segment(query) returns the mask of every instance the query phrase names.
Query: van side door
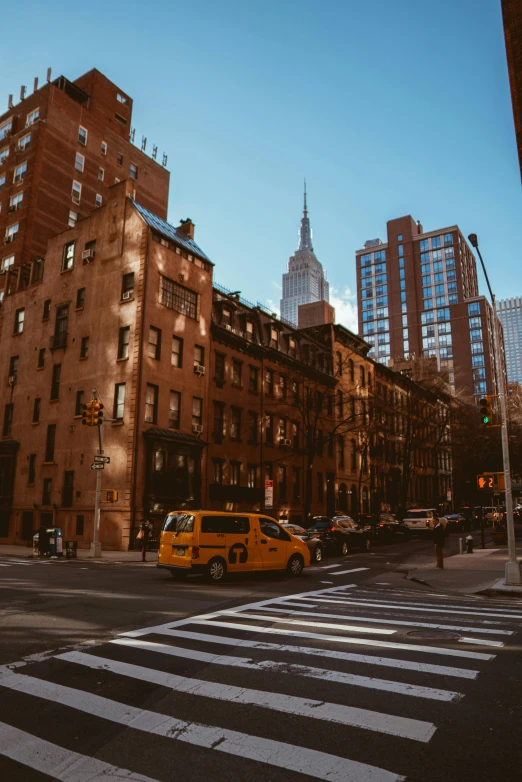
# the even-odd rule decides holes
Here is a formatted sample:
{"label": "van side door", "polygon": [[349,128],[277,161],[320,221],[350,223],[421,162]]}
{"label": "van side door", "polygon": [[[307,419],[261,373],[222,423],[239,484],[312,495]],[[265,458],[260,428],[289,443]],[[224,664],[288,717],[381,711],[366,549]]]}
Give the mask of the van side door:
{"label": "van side door", "polygon": [[291,536],[274,521],[265,517],[259,517],[261,553],[263,564],[263,569],[270,570],[282,570],[286,568],[289,556],[288,546],[291,541]]}

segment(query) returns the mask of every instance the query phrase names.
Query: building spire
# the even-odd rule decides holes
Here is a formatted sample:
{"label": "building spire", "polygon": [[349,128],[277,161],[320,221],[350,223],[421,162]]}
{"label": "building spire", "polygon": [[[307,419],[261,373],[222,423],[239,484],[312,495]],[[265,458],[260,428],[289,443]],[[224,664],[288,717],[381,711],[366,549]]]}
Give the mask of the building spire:
{"label": "building spire", "polygon": [[306,178],[304,181],[304,201],[303,216],[301,220],[300,235],[299,247],[298,250],[308,250],[313,251],[312,243],[310,222],[308,216],[307,203]]}

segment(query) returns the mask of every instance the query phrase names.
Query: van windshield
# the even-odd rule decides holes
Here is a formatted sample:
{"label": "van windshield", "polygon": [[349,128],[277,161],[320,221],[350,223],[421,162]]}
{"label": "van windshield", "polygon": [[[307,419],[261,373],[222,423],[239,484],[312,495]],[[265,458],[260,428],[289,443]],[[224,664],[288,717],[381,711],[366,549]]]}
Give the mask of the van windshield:
{"label": "van windshield", "polygon": [[425,510],[409,510],[407,513],[406,518],[413,519],[424,519],[432,517],[432,512]]}
{"label": "van windshield", "polygon": [[176,532],[192,532],[194,527],[194,516],[185,514],[171,514],[166,517],[163,526],[163,531]]}

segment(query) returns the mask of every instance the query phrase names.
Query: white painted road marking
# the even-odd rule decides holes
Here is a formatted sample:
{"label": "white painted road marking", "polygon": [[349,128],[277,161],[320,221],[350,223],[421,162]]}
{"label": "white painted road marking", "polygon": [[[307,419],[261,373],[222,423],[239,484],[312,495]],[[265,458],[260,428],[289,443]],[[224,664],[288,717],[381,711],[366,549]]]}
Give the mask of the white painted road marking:
{"label": "white painted road marking", "polygon": [[219,655],[163,644],[135,639],[116,639],[109,642],[114,644],[188,659],[192,659],[213,664],[257,670],[308,677],[336,683],[362,687],[405,695],[442,701],[451,702],[460,700],[464,695],[457,692],[415,685],[370,677],[348,674],[327,669],[268,660],[257,660],[235,656]]}
{"label": "white painted road marking", "polygon": [[[310,598],[317,602],[327,602],[339,605],[351,605],[367,607],[383,608],[389,610],[398,610],[409,611],[413,613],[421,611],[427,612],[442,613],[449,615],[463,615],[472,618],[479,616],[484,616],[496,618],[522,619],[522,615],[516,614],[501,614],[474,610],[470,608],[466,610],[454,610],[450,605],[443,608],[436,608],[426,607],[419,604],[409,604],[385,603],[381,602],[377,603],[366,600],[359,600],[342,596],[336,597],[329,598],[317,597]],[[307,599],[304,595],[300,599]]]}
{"label": "white painted road marking", "polygon": [[347,570],[337,571],[331,573],[332,576],[336,576],[341,575],[358,572],[367,570],[370,569],[365,567],[361,567],[359,568],[355,568]]}
{"label": "white painted road marking", "polygon": [[178,692],[229,702],[251,705],[289,714],[307,717],[333,723],[358,727],[426,743],[430,740],[436,729],[433,723],[358,708],[282,694],[262,691],[190,678],[151,669],[80,652],[68,652],[57,656],[57,658],[81,665],[114,673],[167,687]]}
{"label": "white painted road marking", "polygon": [[123,779],[132,782],[157,782],[151,778],[111,765],[101,760],[90,757],[68,750],[13,727],[4,723],[0,723],[0,754],[7,757],[61,782],[104,782],[108,779]]}
{"label": "white painted road marking", "polygon": [[[265,621],[271,621],[279,623],[321,627],[324,628],[341,630],[347,632],[355,632],[375,634],[388,635],[395,634],[396,631],[387,629],[350,625],[321,622],[316,622],[308,620],[301,620],[290,618],[271,617],[262,615],[247,613],[242,613],[241,618]],[[237,616],[237,612],[226,610],[219,612],[221,616]]]}

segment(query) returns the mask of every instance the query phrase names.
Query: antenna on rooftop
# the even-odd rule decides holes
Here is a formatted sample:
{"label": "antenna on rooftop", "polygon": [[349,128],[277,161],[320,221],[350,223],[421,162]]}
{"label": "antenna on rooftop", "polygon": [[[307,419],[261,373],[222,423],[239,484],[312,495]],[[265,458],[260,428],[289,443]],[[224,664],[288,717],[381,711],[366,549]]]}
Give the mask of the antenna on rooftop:
{"label": "antenna on rooftop", "polygon": [[25,97],[26,91],[26,86],[22,85],[20,89],[20,100],[23,101]]}
{"label": "antenna on rooftop", "polygon": [[36,92],[38,89],[38,84],[39,82],[38,77],[35,77],[34,79],[34,83],[33,92]]}
{"label": "antenna on rooftop", "polygon": [[152,157],[155,161],[156,160],[158,148],[157,145],[153,145],[153,148]]}
{"label": "antenna on rooftop", "polygon": [[145,151],[147,142],[147,138],[144,136],[142,136],[141,151]]}
{"label": "antenna on rooftop", "polygon": [[14,107],[13,100],[13,96],[14,95],[10,94],[8,100],[8,108],[11,109]]}
{"label": "antenna on rooftop", "polygon": [[131,143],[134,143],[135,133],[135,128],[134,128],[132,129],[131,130],[130,135],[129,139],[130,138]]}
{"label": "antenna on rooftop", "polygon": [[52,70],[51,67],[48,67],[47,69],[47,73],[46,77],[48,83],[49,82],[51,81],[51,74]]}
{"label": "antenna on rooftop", "polygon": [[167,156],[164,152],[163,154],[162,165],[165,166],[167,165]]}

